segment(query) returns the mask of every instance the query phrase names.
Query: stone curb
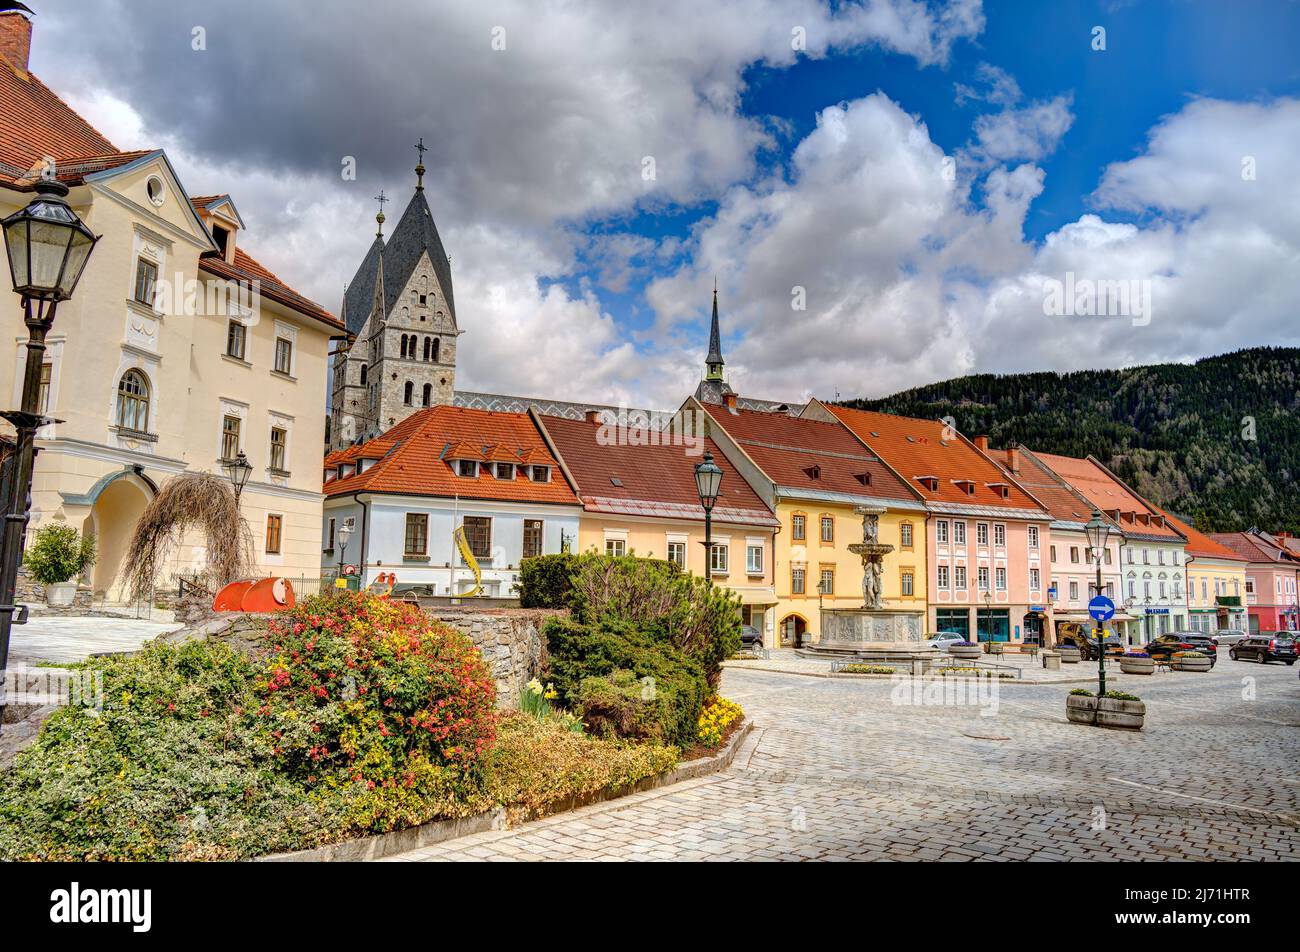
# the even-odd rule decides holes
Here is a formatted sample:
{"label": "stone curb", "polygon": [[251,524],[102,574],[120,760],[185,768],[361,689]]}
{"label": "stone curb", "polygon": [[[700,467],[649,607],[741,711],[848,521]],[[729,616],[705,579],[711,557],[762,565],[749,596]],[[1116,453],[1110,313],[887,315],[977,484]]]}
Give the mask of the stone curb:
{"label": "stone curb", "polygon": [[[311,849],[257,857],[255,862],[354,862],[374,860],[476,834],[510,827],[505,807],[497,807],[489,811],[471,817],[434,821],[415,827],[326,845]],[[667,772],[642,779],[634,784],[616,788],[608,788],[568,798],[530,815],[522,823],[701,777],[726,769],[731,765],[741,744],[753,728],[753,722],[747,718],[718,753],[686,762]]]}

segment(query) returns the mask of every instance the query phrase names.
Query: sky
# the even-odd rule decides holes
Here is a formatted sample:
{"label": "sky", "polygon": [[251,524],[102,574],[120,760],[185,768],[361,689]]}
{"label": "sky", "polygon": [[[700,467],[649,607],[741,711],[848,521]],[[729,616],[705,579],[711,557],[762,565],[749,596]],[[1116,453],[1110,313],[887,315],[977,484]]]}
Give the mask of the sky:
{"label": "sky", "polygon": [[[34,0],[33,70],[121,148],[165,148],[189,194],[231,193],[248,227],[241,245],[283,279],[334,312],[374,233],[375,196],[384,189],[391,225],[413,194],[416,139],[425,140],[426,194],[451,259],[459,327],[457,388],[673,409],[702,374],[712,290],[716,279],[728,380],[743,395],[782,400],[882,395],[967,373],[1083,369],[1188,360],[1254,345],[1300,345],[1300,55],[1300,2],[1088,2],[669,0],[639,4],[536,0],[454,2],[229,0]],[[1113,294],[1086,297],[1098,281]]]}

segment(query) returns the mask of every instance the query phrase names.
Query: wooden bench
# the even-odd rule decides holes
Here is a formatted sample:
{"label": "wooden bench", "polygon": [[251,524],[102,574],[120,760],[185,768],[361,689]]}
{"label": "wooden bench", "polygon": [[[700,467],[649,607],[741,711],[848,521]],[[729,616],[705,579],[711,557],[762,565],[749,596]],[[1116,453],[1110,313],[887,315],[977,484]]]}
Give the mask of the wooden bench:
{"label": "wooden bench", "polygon": [[1021,654],[1028,654],[1031,658],[1036,657],[1040,649],[1038,645],[1031,643],[992,642],[987,644],[987,653],[1000,656],[1010,652]]}

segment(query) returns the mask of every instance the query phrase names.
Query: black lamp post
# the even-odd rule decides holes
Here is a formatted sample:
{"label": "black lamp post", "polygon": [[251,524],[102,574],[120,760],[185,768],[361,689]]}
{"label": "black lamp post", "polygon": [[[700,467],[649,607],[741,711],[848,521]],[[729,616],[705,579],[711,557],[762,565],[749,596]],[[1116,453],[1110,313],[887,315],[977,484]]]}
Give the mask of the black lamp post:
{"label": "black lamp post", "polygon": [[223,468],[233,487],[237,508],[243,490],[251,475],[253,467],[249,462],[244,452],[240,450],[235,458],[224,463]]}
{"label": "black lamp post", "polygon": [[[1102,595],[1102,566],[1103,554],[1110,532],[1110,526],[1098,509],[1094,508],[1091,519],[1085,525],[1085,532],[1096,568],[1096,595]],[[1104,622],[1098,619],[1096,625],[1097,646],[1099,667],[1099,697],[1105,693],[1105,663]]]}
{"label": "black lamp post", "polygon": [[338,566],[337,579],[344,580],[344,573],[346,551],[350,537],[353,531],[351,524],[345,521],[338,530],[340,546],[340,554]]}
{"label": "black lamp post", "polygon": [[702,462],[695,466],[694,475],[700,501],[705,513],[705,559],[706,577],[712,585],[711,555],[711,512],[716,502],[723,474],[715,462],[711,452],[706,452]]}
{"label": "black lamp post", "polygon": [[35,186],[36,196],[24,208],[1,221],[14,292],[21,296],[25,323],[29,331],[20,410],[0,413],[15,428],[16,437],[0,552],[0,671],[6,670],[12,625],[26,623],[26,608],[15,605],[16,580],[28,518],[35,451],[34,440],[37,428],[55,421],[40,414],[40,381],[47,335],[52,325],[58,303],[71,297],[98,238],[79,218],[65,200],[68,188],[53,178],[42,178]]}

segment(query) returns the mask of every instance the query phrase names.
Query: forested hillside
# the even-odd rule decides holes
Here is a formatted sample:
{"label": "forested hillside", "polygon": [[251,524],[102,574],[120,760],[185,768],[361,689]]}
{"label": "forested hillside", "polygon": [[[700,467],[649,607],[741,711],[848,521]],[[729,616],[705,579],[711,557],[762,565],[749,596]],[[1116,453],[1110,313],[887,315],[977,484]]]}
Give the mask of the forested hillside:
{"label": "forested hillside", "polygon": [[1163,364],[1112,371],[969,376],[902,392],[883,399],[845,401],[850,406],[929,418],[954,417],[958,429],[968,436],[987,433],[996,448],[1015,440],[1035,450],[1076,456],[1095,455],[1148,499],[1190,520],[1203,531],[1229,531],[1257,526],[1264,529],[1300,531],[1300,348],[1253,348],[1184,364]]}

